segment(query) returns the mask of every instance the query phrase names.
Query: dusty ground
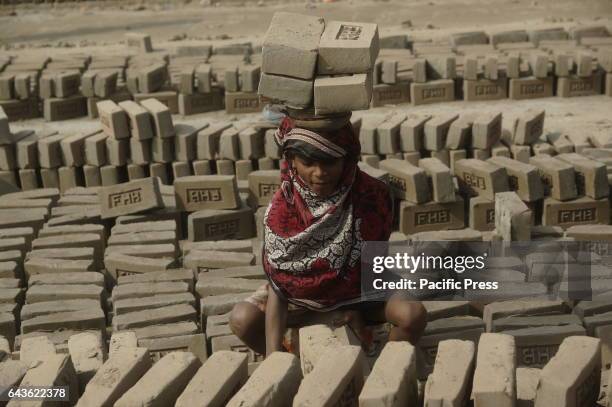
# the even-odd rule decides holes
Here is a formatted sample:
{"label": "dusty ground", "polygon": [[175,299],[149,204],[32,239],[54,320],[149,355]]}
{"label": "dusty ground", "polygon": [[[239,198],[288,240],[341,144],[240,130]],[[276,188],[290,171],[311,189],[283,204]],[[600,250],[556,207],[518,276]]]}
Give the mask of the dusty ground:
{"label": "dusty ground", "polygon": [[[327,3],[308,1],[256,1],[234,2],[232,6],[205,6],[199,1],[168,2],[154,1],[103,1],[31,6],[0,6],[0,45],[4,45],[6,54],[20,53],[53,55],[78,51],[114,54],[126,53],[122,35],[130,30],[150,33],[157,49],[170,51],[178,45],[203,42],[216,44],[246,41],[260,42],[273,13],[280,10],[319,15],[329,19],[377,22],[382,34],[400,32],[407,33],[416,40],[444,40],[449,33],[468,30],[484,30],[490,32],[513,29],[529,29],[561,26],[567,28],[580,24],[604,24],[612,31],[612,0],[394,0],[384,1],[362,0],[343,0]],[[554,98],[520,102],[507,100],[484,103],[455,102],[414,108],[409,105],[398,107],[405,110],[433,113],[452,110],[466,112],[493,109],[504,111],[508,117],[534,106],[545,108],[548,116],[547,129],[574,132],[612,132],[612,98],[594,97],[566,99]],[[46,123],[41,119],[12,124],[16,128],[52,127],[70,131],[96,125],[95,121],[84,119],[55,123]],[[183,121],[228,119],[222,111],[188,117]],[[185,40],[174,41],[176,36],[186,36]]]}

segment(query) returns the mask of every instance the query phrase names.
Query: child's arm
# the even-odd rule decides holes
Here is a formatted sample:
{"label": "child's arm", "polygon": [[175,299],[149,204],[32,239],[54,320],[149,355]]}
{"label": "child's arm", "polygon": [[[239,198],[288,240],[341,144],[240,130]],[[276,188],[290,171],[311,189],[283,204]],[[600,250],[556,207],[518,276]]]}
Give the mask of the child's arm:
{"label": "child's arm", "polygon": [[266,308],[265,319],[266,351],[266,356],[270,355],[273,352],[282,350],[282,341],[286,329],[287,315],[287,302],[280,298],[276,293],[272,287],[268,287],[268,296]]}

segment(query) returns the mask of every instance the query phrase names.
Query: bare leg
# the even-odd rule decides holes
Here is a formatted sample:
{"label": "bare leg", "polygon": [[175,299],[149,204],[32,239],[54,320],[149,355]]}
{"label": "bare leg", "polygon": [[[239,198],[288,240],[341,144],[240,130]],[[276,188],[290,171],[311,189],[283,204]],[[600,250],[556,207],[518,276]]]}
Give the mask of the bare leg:
{"label": "bare leg", "polygon": [[237,336],[251,349],[260,354],[264,355],[266,351],[265,326],[265,313],[257,307],[249,302],[243,301],[235,305],[230,315],[229,325],[233,333]]}
{"label": "bare leg", "polygon": [[399,295],[394,294],[390,298],[385,307],[385,319],[393,325],[389,335],[389,341],[407,341],[414,345],[418,342],[424,331],[427,324],[427,312],[421,302],[411,300],[404,298]]}
{"label": "bare leg", "polygon": [[266,357],[274,352],[283,350],[282,343],[287,324],[287,319],[288,307],[287,303],[278,296],[271,287],[268,287],[268,296],[265,317],[265,331]]}

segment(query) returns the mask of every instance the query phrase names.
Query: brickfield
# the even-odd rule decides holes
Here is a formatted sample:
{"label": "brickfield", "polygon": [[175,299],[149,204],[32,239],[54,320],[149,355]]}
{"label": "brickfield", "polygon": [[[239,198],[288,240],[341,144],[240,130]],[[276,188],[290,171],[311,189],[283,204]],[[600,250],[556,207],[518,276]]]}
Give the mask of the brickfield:
{"label": "brickfield", "polygon": [[[66,386],[70,398],[61,405],[94,406],[456,406],[579,407],[612,406],[612,258],[608,249],[612,239],[612,7],[593,2],[588,21],[528,25],[513,16],[511,26],[475,27],[465,22],[434,33],[433,25],[413,32],[408,23],[384,15],[364,16],[367,10],[398,7],[396,2],[308,3],[289,11],[309,14],[299,19],[273,11],[286,11],[283,5],[246,4],[268,30],[235,27],[239,39],[169,41],[157,40],[160,27],[109,34],[109,42],[64,48],[20,46],[11,33],[0,55],[0,387]],[[280,184],[281,153],[266,104],[272,100],[294,107],[311,106],[320,114],[352,110],[351,122],[361,142],[360,170],[388,184],[394,199],[393,242],[453,241],[468,242],[533,242],[540,249],[528,254],[508,249],[493,252],[487,262],[489,277],[525,290],[522,299],[475,302],[461,289],[448,300],[424,300],[429,322],[419,343],[387,342],[390,324],[371,325],[374,345],[366,349],[350,328],[331,326],[338,313],[319,315],[307,324],[288,328],[285,337],[292,350],[265,358],[249,349],[228,327],[230,310],[267,281],[261,262],[264,211]],[[568,288],[568,266],[555,263],[560,244],[591,241],[592,301],[551,300],[547,293]],[[37,16],[28,4],[13,9],[24,20]],[[213,16],[241,8],[206,4]],[[74,38],[55,26],[48,29],[50,38]],[[49,405],[12,399],[7,406]],[[444,15],[443,4],[416,4],[415,9],[432,6]],[[161,13],[159,6],[146,5],[144,13]],[[117,7],[92,4],[103,14]],[[186,12],[168,5],[168,16]],[[283,34],[290,28],[299,33],[294,39]],[[470,6],[482,22],[482,8]],[[347,6],[354,6],[356,18],[347,14]],[[569,260],[578,266],[586,264],[578,257]]]}

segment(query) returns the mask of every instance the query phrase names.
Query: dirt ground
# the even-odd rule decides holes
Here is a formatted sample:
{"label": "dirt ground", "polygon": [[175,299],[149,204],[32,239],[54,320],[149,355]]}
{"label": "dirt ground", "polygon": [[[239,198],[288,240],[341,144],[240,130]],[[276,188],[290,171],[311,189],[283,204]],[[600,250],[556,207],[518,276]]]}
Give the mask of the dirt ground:
{"label": "dirt ground", "polygon": [[[401,32],[418,41],[445,41],[451,32],[474,30],[492,32],[505,30],[559,27],[569,28],[577,24],[605,24],[612,32],[612,0],[394,0],[384,1],[362,0],[342,0],[331,2],[297,1],[257,1],[231,2],[226,5],[207,5],[205,1],[163,1],[97,1],[0,7],[0,50],[0,54],[32,54],[55,55],[76,52],[124,54],[123,35],[131,30],[151,34],[155,49],[171,52],[178,45],[209,43],[218,44],[251,41],[255,44],[260,44],[273,12],[278,11],[289,11],[323,16],[328,19],[375,22],[379,24],[381,35]],[[579,133],[612,132],[612,98],[598,96],[572,99],[553,98],[519,102],[508,100],[475,103],[455,102],[417,107],[405,105],[397,107],[407,111],[435,113],[456,110],[460,113],[487,110],[500,110],[509,118],[533,106],[547,109],[547,130],[560,130]],[[41,119],[11,124],[15,129],[48,127],[71,131],[97,125],[95,120],[79,119],[55,123],[46,123]],[[224,112],[214,112],[180,119],[176,121],[228,120]],[[252,119],[253,115],[229,118],[235,120]],[[388,110],[390,108],[377,108],[372,112]]]}

